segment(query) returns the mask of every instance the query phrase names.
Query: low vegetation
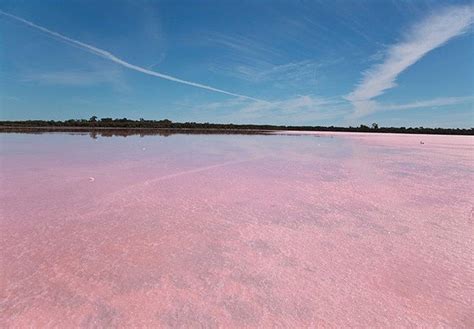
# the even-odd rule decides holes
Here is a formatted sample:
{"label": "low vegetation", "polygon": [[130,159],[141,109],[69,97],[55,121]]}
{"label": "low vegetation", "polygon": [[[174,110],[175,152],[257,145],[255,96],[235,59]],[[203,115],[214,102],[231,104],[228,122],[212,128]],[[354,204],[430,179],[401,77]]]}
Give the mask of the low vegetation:
{"label": "low vegetation", "polygon": [[45,120],[7,121],[0,121],[0,131],[16,129],[33,129],[31,128],[60,130],[61,128],[68,129],[76,128],[87,131],[98,129],[111,128],[138,129],[155,129],[176,130],[223,131],[250,131],[285,130],[308,131],[362,132],[425,134],[473,135],[474,135],[474,128],[465,129],[455,128],[437,128],[415,127],[380,127],[375,123],[369,126],[363,125],[356,127],[314,126],[293,126],[271,125],[243,124],[224,124],[187,122],[183,123],[175,122],[166,119],[162,120],[144,120],[146,119],[133,120],[125,118],[121,119],[105,118],[100,118],[94,116],[89,119],[72,119],[63,121]]}

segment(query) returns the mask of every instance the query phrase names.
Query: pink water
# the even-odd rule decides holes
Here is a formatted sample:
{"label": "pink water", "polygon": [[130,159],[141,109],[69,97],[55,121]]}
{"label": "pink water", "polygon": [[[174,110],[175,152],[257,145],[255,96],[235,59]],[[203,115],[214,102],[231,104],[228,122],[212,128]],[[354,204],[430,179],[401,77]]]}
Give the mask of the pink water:
{"label": "pink water", "polygon": [[474,137],[352,134],[328,134],[293,136],[247,136],[189,135],[96,138],[58,133],[40,135],[0,134],[1,283],[0,327],[40,327],[274,327],[473,327],[473,223]]}

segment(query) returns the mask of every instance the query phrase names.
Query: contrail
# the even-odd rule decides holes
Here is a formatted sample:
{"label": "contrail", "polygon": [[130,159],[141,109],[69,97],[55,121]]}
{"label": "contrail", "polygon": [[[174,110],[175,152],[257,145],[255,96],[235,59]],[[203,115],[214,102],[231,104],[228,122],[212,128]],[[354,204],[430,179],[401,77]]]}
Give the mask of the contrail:
{"label": "contrail", "polygon": [[157,72],[132,64],[121,59],[109,52],[104,50],[68,37],[38,25],[15,15],[0,10],[0,14],[8,17],[25,24],[47,34],[67,43],[71,45],[76,46],[91,53],[114,62],[127,68],[133,70],[149,75],[183,84],[232,96],[262,102],[267,102],[265,101],[251,97],[231,92],[194,82],[181,79],[168,75]]}

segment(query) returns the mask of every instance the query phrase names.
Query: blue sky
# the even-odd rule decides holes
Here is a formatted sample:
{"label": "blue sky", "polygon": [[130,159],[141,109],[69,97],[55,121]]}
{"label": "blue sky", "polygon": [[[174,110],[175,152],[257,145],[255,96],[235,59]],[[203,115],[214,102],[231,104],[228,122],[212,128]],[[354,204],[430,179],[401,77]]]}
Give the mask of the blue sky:
{"label": "blue sky", "polygon": [[177,121],[289,124],[308,125],[355,125],[376,122],[383,126],[474,127],[474,7],[471,1],[295,1],[49,1],[0,1],[0,118],[10,120],[87,118],[91,116],[159,119],[166,118]]}

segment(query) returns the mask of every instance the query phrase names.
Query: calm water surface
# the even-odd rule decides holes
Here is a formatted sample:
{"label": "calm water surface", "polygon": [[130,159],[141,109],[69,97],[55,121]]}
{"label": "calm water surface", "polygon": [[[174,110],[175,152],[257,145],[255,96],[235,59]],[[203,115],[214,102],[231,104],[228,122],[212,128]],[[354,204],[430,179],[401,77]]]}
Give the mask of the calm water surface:
{"label": "calm water surface", "polygon": [[206,327],[445,327],[468,328],[474,326],[472,302],[473,294],[472,230],[474,166],[474,137],[352,134],[265,135],[193,135],[106,137],[91,138],[86,134],[51,133],[47,134],[0,134],[1,282],[0,327]]}

